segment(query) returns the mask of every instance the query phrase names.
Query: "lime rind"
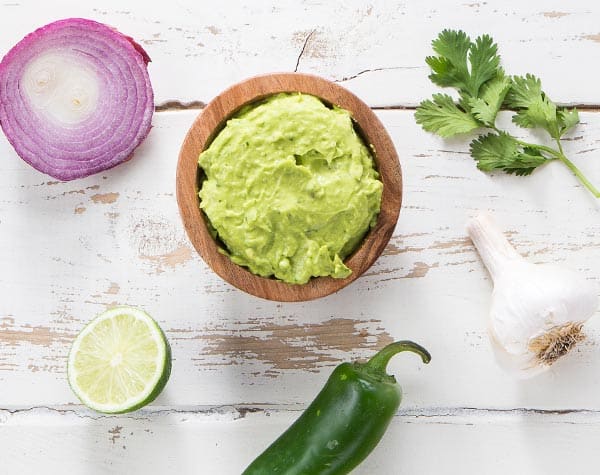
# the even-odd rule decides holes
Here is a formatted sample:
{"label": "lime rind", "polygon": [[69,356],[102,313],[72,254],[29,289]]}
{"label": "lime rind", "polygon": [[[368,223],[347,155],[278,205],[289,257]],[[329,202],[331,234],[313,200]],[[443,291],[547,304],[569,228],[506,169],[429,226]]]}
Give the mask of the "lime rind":
{"label": "lime rind", "polygon": [[[147,313],[133,307],[121,306],[106,311],[87,324],[74,341],[68,358],[68,381],[74,393],[85,405],[99,412],[114,414],[134,411],[153,401],[165,387],[171,373],[171,349],[161,328]],[[122,358],[120,351],[114,357],[111,351],[117,345],[122,345],[126,353],[125,364],[117,370],[112,370],[113,357]],[[140,367],[147,374],[139,374]],[[120,399],[117,404],[111,399]],[[126,393],[125,400],[122,393]]]}

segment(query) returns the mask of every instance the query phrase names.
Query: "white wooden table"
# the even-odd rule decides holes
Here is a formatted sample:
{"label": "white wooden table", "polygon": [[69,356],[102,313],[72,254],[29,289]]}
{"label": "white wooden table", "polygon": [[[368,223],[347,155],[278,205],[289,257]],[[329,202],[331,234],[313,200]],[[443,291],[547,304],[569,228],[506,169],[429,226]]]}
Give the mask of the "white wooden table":
{"label": "white wooden table", "polygon": [[[512,74],[539,74],[550,97],[562,103],[582,105],[582,122],[566,143],[566,152],[597,186],[600,182],[600,6],[596,1],[516,0],[478,2],[354,1],[201,2],[192,0],[162,2],[107,0],[101,2],[4,0],[0,2],[0,51],[2,55],[29,31],[58,18],[82,16],[108,23],[139,40],[153,59],[149,68],[156,96],[155,126],[133,160],[106,173],[68,183],[58,183],[28,167],[0,136],[0,474],[237,474],[301,412],[340,361],[366,357],[393,339],[414,339],[430,349],[434,361],[425,367],[413,356],[396,357],[390,368],[405,388],[404,404],[379,447],[355,473],[364,475],[427,474],[596,474],[600,463],[600,314],[587,325],[588,340],[549,372],[531,381],[510,380],[495,364],[485,332],[491,282],[465,233],[464,222],[477,209],[491,209],[509,232],[512,242],[534,262],[559,262],[580,270],[591,280],[600,281],[600,206],[562,165],[553,162],[526,178],[483,174],[476,169],[465,140],[444,141],[422,131],[413,121],[414,106],[433,91],[424,62],[432,39],[444,28],[463,28],[473,36],[489,32],[499,44],[505,67]],[[317,74],[341,83],[372,105],[389,131],[401,158],[405,186],[404,207],[389,248],[366,275],[338,294],[308,304],[277,304],[245,295],[217,278],[190,247],[179,219],[175,197],[175,167],[180,143],[200,108],[222,89],[246,77],[263,72],[298,70]],[[82,408],[68,387],[64,370],[70,342],[87,320],[116,303],[143,307],[161,323],[173,347],[173,372],[166,390],[150,407],[126,416],[102,416]]]}

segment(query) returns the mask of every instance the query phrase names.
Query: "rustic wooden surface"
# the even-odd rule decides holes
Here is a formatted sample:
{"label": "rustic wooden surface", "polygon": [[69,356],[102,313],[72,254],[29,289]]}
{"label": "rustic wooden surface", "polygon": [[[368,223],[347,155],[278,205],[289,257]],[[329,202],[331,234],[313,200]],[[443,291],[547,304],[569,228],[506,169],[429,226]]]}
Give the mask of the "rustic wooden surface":
{"label": "rustic wooden surface", "polygon": [[[561,164],[553,163],[524,178],[477,172],[464,140],[442,140],[423,132],[414,122],[412,107],[432,91],[424,64],[431,39],[444,27],[462,27],[473,34],[490,33],[499,43],[506,68],[513,73],[536,72],[555,101],[586,105],[581,124],[566,141],[566,152],[596,185],[600,183],[600,91],[598,84],[600,45],[600,8],[595,1],[415,2],[306,1],[228,3],[112,1],[98,2],[7,0],[0,4],[0,55],[33,28],[65,16],[84,16],[107,22],[140,40],[154,61],[149,65],[158,103],[153,129],[134,159],[107,173],[69,183],[56,183],[20,161],[2,135],[0,143],[0,473],[99,474],[209,473],[235,475],[298,415],[339,361],[367,356],[394,338],[412,338],[430,349],[434,361],[426,367],[409,355],[398,356],[390,366],[405,389],[403,406],[382,443],[356,474],[440,473],[531,474],[593,473],[600,459],[600,314],[587,325],[588,340],[547,374],[526,382],[512,381],[495,365],[485,330],[491,283],[465,233],[464,222],[476,209],[492,209],[518,249],[534,262],[559,262],[583,272],[589,279],[600,282],[600,200],[594,200]],[[342,83],[377,110],[403,161],[404,204],[394,235],[383,255],[362,278],[333,296],[309,303],[281,304],[257,299],[234,289],[210,271],[189,244],[179,218],[175,196],[175,170],[179,148],[200,107],[227,86],[255,73],[295,70],[319,74]],[[173,374],[165,391],[148,409],[126,416],[104,417],[80,407],[66,383],[65,366],[69,344],[85,322],[114,303],[142,306],[162,324],[173,346]]]}
{"label": "rustic wooden surface", "polygon": [[[181,148],[177,168],[176,181],[177,199],[184,227],[192,244],[212,270],[233,286],[255,296],[275,301],[286,302],[308,301],[330,295],[353,282],[367,270],[381,254],[388,244],[396,225],[402,201],[402,183],[399,159],[393,143],[384,126],[367,104],[339,85],[316,76],[299,73],[278,73],[252,77],[234,85],[222,92],[202,110],[187,133]],[[380,211],[376,223],[358,248],[345,263],[353,272],[346,279],[335,279],[328,277],[314,278],[304,285],[290,285],[275,279],[263,278],[234,263],[222,253],[214,239],[199,208],[198,188],[198,157],[208,146],[229,118],[244,106],[268,96],[283,92],[299,92],[316,96],[329,103],[343,108],[351,113],[367,143],[377,152],[373,157],[383,185]]]}

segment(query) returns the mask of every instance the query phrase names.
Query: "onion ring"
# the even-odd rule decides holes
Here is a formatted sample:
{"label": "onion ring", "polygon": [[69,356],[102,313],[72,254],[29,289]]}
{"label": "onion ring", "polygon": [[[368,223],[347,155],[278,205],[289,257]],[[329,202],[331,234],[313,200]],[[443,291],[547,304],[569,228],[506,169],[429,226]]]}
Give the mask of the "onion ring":
{"label": "onion ring", "polygon": [[154,110],[154,96],[147,69],[150,59],[144,49],[131,38],[104,24],[81,18],[71,18],[53,22],[27,35],[9,51],[0,63],[0,124],[9,141],[19,156],[36,169],[57,179],[65,181],[85,177],[113,167],[130,158],[136,148],[148,135]]}

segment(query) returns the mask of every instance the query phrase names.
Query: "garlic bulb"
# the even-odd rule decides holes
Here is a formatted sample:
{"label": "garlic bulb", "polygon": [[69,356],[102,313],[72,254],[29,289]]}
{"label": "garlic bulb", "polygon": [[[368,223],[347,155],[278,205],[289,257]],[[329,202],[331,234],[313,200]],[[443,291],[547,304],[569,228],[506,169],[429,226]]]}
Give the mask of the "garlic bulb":
{"label": "garlic bulb", "polygon": [[576,344],[585,338],[581,327],[595,312],[598,307],[598,290],[596,285],[576,272],[551,264],[533,264],[526,261],[518,254],[495,224],[487,212],[469,221],[467,230],[494,282],[489,324],[489,332],[496,358],[501,366],[509,372],[523,378],[530,377],[545,371],[555,362],[570,351]]}

